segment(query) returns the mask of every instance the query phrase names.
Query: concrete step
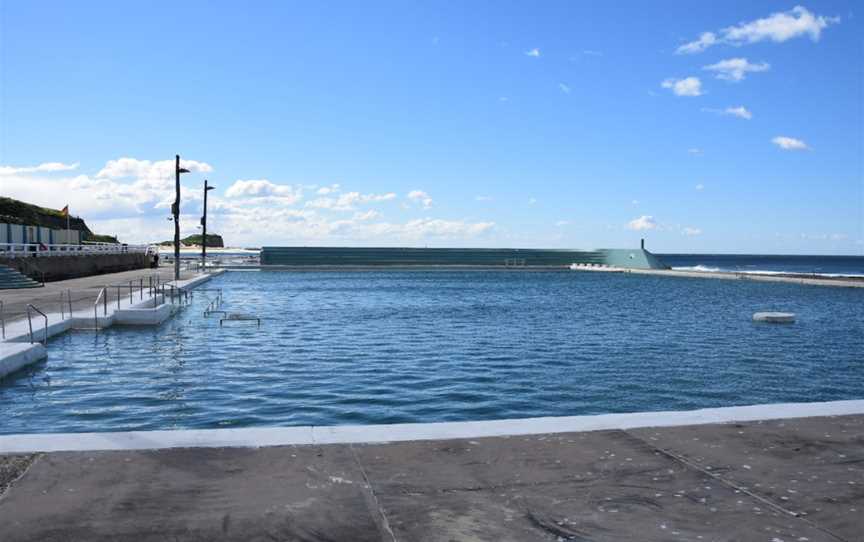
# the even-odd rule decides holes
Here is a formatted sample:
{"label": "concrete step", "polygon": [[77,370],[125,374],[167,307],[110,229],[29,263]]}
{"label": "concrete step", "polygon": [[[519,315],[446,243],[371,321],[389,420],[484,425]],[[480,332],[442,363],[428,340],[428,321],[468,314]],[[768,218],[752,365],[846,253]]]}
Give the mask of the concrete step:
{"label": "concrete step", "polygon": [[41,284],[14,269],[7,266],[0,266],[0,290],[5,289],[16,289],[41,287]]}

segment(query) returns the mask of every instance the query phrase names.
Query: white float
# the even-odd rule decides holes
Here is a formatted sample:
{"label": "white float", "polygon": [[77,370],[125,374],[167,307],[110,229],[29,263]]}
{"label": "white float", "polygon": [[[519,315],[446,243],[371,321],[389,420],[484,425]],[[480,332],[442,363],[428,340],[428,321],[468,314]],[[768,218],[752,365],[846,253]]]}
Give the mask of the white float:
{"label": "white float", "polygon": [[753,321],[759,322],[778,323],[794,323],[796,318],[795,313],[779,312],[757,312],[753,314]]}

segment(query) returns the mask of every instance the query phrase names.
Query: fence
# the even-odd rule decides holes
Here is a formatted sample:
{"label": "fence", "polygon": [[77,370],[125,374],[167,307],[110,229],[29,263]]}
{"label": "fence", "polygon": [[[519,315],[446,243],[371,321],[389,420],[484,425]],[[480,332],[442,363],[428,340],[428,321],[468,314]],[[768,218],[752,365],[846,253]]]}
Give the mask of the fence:
{"label": "fence", "polygon": [[149,245],[135,245],[104,243],[83,244],[79,245],[73,244],[18,243],[0,243],[0,257],[42,257],[96,255],[132,253],[140,253],[149,254],[156,253],[156,248]]}

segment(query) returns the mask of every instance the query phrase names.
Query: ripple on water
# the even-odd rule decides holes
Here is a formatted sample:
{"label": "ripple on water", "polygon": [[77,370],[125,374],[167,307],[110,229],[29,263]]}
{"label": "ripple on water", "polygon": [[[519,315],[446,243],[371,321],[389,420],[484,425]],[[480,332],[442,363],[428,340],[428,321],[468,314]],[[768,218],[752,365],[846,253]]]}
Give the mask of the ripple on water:
{"label": "ripple on water", "polygon": [[[363,273],[229,273],[213,280],[211,287],[223,287],[226,311],[259,314],[262,327],[233,322],[220,328],[216,318],[203,318],[206,296],[195,296],[190,308],[158,328],[113,328],[101,334],[70,333],[51,340],[49,360],[0,383],[1,433],[7,433],[444,421],[682,409],[760,403],[861,398],[864,381],[864,291],[742,281],[685,280],[584,273],[378,271]],[[800,320],[793,326],[753,325],[751,314],[766,309],[796,311]]]}

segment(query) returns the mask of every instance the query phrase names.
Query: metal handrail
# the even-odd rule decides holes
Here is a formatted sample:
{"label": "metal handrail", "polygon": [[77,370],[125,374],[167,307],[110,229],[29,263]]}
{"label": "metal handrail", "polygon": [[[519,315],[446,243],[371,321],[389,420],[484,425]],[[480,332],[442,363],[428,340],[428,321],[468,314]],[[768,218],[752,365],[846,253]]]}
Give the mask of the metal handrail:
{"label": "metal handrail", "polygon": [[102,300],[103,304],[103,316],[107,316],[108,286],[104,286],[100,291],[99,295],[98,295],[93,307],[94,313],[94,328],[97,332],[99,330],[98,319],[98,315],[97,308],[98,310],[99,301]]}
{"label": "metal handrail", "polygon": [[[68,304],[69,317],[72,318],[72,312],[73,314],[72,308],[71,289],[67,289],[65,292]],[[64,291],[60,291],[60,297],[61,319],[65,320],[64,295]]]}
{"label": "metal handrail", "polygon": [[48,316],[32,304],[27,304],[27,310],[28,321],[30,336],[30,343],[33,344],[34,343],[31,313],[31,309],[37,312],[44,317],[44,339],[43,344],[47,344],[48,332]]}
{"label": "metal handrail", "polygon": [[5,330],[5,313],[4,304],[3,300],[0,300],[0,329],[2,329],[2,338],[4,341],[6,337]]}

